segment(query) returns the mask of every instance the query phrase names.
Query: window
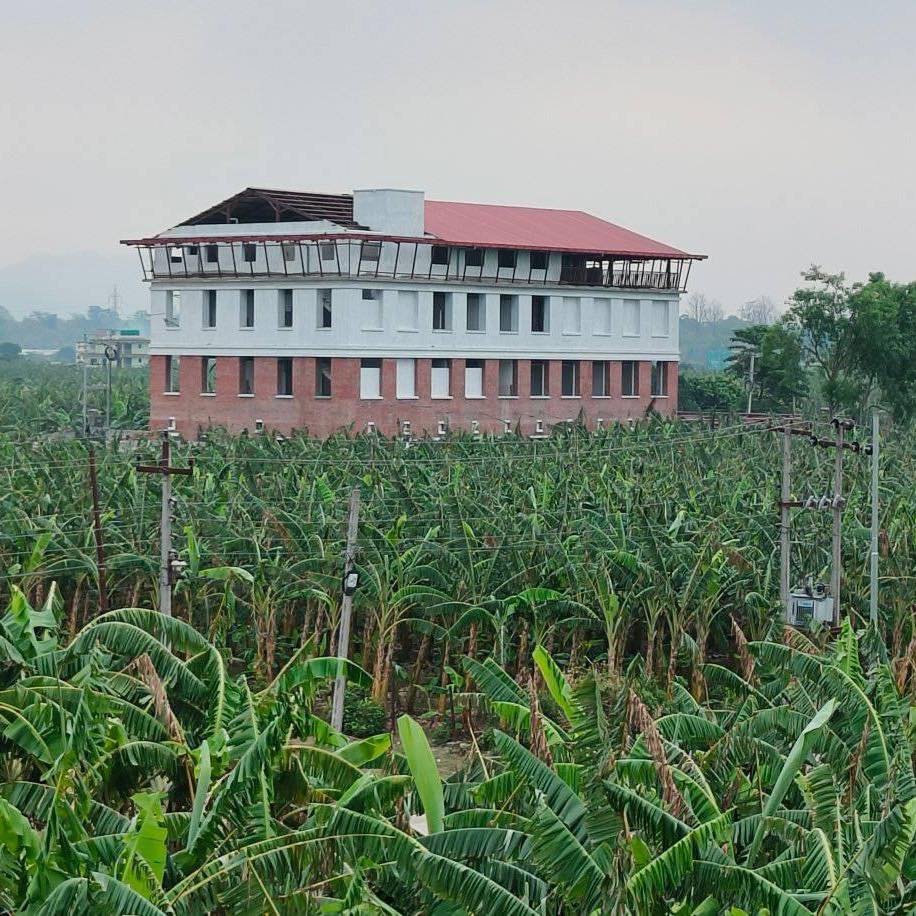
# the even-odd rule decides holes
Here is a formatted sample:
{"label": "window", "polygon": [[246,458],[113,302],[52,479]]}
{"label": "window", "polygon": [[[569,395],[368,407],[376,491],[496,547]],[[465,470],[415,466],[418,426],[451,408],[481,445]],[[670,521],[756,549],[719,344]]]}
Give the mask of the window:
{"label": "window", "polygon": [[181,247],[173,247],[169,249],[169,259],[172,264],[181,264],[183,260],[183,253]]}
{"label": "window", "polygon": [[412,399],[416,397],[416,363],[415,359],[409,358],[399,358],[396,364],[396,397],[399,399]]}
{"label": "window", "polygon": [[534,270],[546,270],[548,266],[548,253],[543,251],[530,251],[530,267]]}
{"label": "window", "polygon": [[623,397],[638,397],[639,393],[639,363],[635,361],[625,361],[621,363],[621,392]]}
{"label": "window", "polygon": [[277,396],[292,396],[293,392],[293,360],[290,358],[277,358]]}
{"label": "window", "polygon": [[240,327],[247,329],[254,328],[255,322],[255,292],[253,289],[241,290],[240,309]]}
{"label": "window", "polygon": [[176,356],[165,356],[165,391],[168,393],[180,393],[180,357]]}
{"label": "window", "polygon": [[180,327],[181,300],[181,292],[176,290],[166,292],[165,317],[165,323],[167,327],[176,327]]}
{"label": "window", "polygon": [[623,303],[623,327],[622,332],[624,336],[639,336],[640,332],[640,306],[641,304],[639,300],[625,300]]}
{"label": "window", "polygon": [[283,242],[281,245],[282,254],[284,262],[292,262],[295,258],[297,246],[296,243],[290,242]]}
{"label": "window", "polygon": [[593,330],[595,335],[610,335],[612,331],[612,300],[605,298],[594,298],[594,325]]}
{"label": "window", "polygon": [[363,289],[361,296],[364,303],[363,330],[381,330],[383,327],[382,304],[382,291],[379,289]]}
{"label": "window", "polygon": [[517,360],[499,360],[498,393],[500,397],[518,397],[517,372]]}
{"label": "window", "polygon": [[381,359],[364,359],[361,360],[360,377],[360,399],[381,399]]}
{"label": "window", "polygon": [[517,253],[514,249],[498,249],[498,268],[516,268]]}
{"label": "window", "polygon": [[332,241],[325,242],[319,242],[318,246],[320,259],[323,261],[335,260],[337,255],[336,248],[336,243]]}
{"label": "window", "polygon": [[450,397],[450,377],[451,361],[447,359],[433,359],[431,367],[431,398],[436,399],[446,399]]}
{"label": "window", "polygon": [[249,396],[254,394],[254,357],[241,357],[239,360],[239,395]]}
{"label": "window", "polygon": [[253,243],[243,243],[243,258],[245,263],[255,263],[257,256],[257,246]]}
{"label": "window", "polygon": [[214,394],[216,390],[216,359],[213,357],[204,357],[201,361],[201,393],[206,394]]}
{"label": "window", "polygon": [[563,333],[577,335],[581,333],[581,300],[577,297],[563,297]]}
{"label": "window", "polygon": [[206,262],[209,263],[218,264],[219,260],[219,247],[215,244],[210,244],[206,246]]}
{"label": "window", "polygon": [[483,382],[484,364],[483,360],[467,360],[465,366],[465,397],[469,399],[480,399],[484,398]]}
{"label": "window", "polygon": [[592,397],[609,397],[611,394],[610,377],[610,361],[594,361],[592,364]]}
{"label": "window", "polygon": [[327,398],[331,397],[331,359],[327,357],[320,357],[315,360],[316,374],[316,397]]}
{"label": "window", "polygon": [[479,247],[465,249],[465,267],[483,267],[484,263],[484,249]]}
{"label": "window", "polygon": [[433,292],[433,330],[451,330],[451,294],[443,292]]}
{"label": "window", "polygon": [[217,325],[217,290],[205,290],[203,294],[203,327],[207,329],[214,329]]}
{"label": "window", "polygon": [[580,397],[580,363],[576,361],[563,360],[561,365],[562,397]]}
{"label": "window", "polygon": [[318,327],[324,329],[330,329],[332,326],[332,289],[320,289],[318,292]]}
{"label": "window", "polygon": [[187,247],[187,253],[192,256],[197,256],[199,252],[199,248],[195,244]]}
{"label": "window", "polygon": [[652,335],[656,337],[665,337],[669,336],[669,306],[667,301],[654,301],[651,303],[652,311]]}
{"label": "window", "polygon": [[668,363],[664,361],[653,361],[651,368],[651,393],[652,397],[668,397]]}
{"label": "window", "polygon": [[446,266],[449,264],[449,249],[445,246],[433,245],[431,253],[431,262],[433,265]]}
{"label": "window", "polygon": [[380,258],[381,247],[381,243],[377,241],[364,241],[361,247],[361,258],[363,261],[378,262]]}
{"label": "window", "polygon": [[518,296],[503,294],[500,297],[500,332],[505,333],[517,333],[518,329]]}
{"label": "window", "polygon": [[531,330],[535,333],[545,333],[549,332],[549,300],[547,296],[541,295],[532,296],[531,317]]}
{"label": "window", "polygon": [[547,361],[541,360],[533,360],[531,363],[530,382],[531,380],[530,392],[532,397],[549,397],[548,365]]}
{"label": "window", "polygon": [[419,297],[417,291],[409,290],[402,290],[398,292],[397,315],[397,330],[415,331],[419,330]]}
{"label": "window", "polygon": [[485,330],[485,302],[483,294],[477,293],[467,293],[467,300],[466,327],[468,331],[480,332]]}
{"label": "window", "polygon": [[289,329],[293,327],[294,312],[293,309],[293,289],[284,289],[279,291],[278,312],[278,327],[284,329]]}

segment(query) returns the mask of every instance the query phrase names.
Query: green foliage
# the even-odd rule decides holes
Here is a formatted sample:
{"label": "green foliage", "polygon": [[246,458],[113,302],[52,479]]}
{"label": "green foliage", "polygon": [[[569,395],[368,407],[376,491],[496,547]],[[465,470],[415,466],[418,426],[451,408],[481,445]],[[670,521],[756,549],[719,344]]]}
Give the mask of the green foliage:
{"label": "green foliage", "polygon": [[721,372],[704,372],[693,370],[684,370],[679,375],[678,401],[679,409],[684,411],[709,412],[739,412],[745,408],[746,393],[742,383],[732,375]]}
{"label": "green foliage", "polygon": [[387,730],[388,722],[384,708],[380,704],[373,700],[366,689],[352,685],[347,688],[346,701],[342,726],[345,733],[358,738],[367,738]]}

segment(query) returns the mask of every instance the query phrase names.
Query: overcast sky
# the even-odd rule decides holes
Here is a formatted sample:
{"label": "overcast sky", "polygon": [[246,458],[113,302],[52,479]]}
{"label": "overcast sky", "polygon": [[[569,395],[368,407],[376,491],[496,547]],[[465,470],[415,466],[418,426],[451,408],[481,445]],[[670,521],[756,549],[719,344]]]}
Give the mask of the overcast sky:
{"label": "overcast sky", "polygon": [[811,261],[858,278],[877,268],[898,279],[916,279],[916,52],[916,2],[884,0],[867,5],[850,0],[736,2],[655,0],[386,2],[235,0],[142,3],[48,0],[4,5],[0,47],[0,271],[35,254],[118,253],[118,239],[157,232],[248,185],[335,192],[374,186],[420,188],[432,198],[582,209],[710,259],[694,269],[691,286],[733,307],[762,293],[783,301]]}

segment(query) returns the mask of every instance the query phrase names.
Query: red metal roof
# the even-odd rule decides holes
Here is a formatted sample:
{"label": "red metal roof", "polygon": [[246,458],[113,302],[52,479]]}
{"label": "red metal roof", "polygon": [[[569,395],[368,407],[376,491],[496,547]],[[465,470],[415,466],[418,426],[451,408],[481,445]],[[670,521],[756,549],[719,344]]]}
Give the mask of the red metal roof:
{"label": "red metal roof", "polygon": [[581,211],[426,200],[425,205],[425,231],[448,244],[487,247],[505,247],[590,253],[601,253],[658,257],[697,257]]}

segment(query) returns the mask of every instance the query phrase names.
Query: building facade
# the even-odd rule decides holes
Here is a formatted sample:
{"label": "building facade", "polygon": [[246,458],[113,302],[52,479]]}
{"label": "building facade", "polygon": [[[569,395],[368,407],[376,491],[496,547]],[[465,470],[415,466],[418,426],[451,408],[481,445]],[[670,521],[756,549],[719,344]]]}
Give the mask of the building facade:
{"label": "building facade", "polygon": [[100,366],[109,361],[105,351],[113,351],[115,365],[126,368],[146,367],[150,361],[150,338],[141,335],[140,330],[130,329],[113,329],[100,331],[87,336],[76,344],[76,360],[79,365]]}
{"label": "building facade", "polygon": [[163,427],[173,418],[180,431],[193,437],[201,428],[304,430],[321,437],[343,428],[418,435],[456,429],[535,434],[572,419],[592,427],[615,420],[676,412],[679,302],[694,256],[581,212],[426,201],[422,192],[387,190],[356,191],[351,195],[323,195],[248,189],[159,235],[124,242],[137,248],[151,291],[151,426]]}

